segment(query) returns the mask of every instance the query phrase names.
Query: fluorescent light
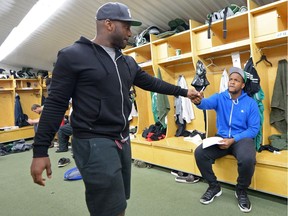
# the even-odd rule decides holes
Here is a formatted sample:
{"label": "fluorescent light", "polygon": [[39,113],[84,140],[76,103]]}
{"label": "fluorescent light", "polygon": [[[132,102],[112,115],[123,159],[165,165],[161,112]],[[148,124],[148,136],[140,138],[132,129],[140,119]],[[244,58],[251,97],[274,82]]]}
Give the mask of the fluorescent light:
{"label": "fluorescent light", "polygon": [[32,33],[52,15],[57,9],[61,7],[66,0],[39,0],[31,9],[19,24],[17,27],[13,28],[13,29],[5,40],[0,47],[0,61],[1,61],[6,57],[18,46]]}

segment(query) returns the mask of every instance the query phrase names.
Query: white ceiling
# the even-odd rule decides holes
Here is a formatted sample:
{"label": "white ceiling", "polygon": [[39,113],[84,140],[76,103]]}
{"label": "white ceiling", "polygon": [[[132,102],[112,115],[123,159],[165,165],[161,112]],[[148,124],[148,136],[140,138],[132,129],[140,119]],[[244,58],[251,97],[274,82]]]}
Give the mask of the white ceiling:
{"label": "white ceiling", "polygon": [[[35,70],[39,69],[52,71],[54,62],[56,61],[57,52],[64,47],[68,46],[78,39],[82,35],[88,38],[93,38],[95,34],[95,13],[97,8],[108,1],[102,0],[67,0],[63,7],[61,8],[19,46],[8,56],[0,62],[2,64],[18,68],[27,67],[31,67]],[[134,36],[149,26],[154,25],[165,31],[170,29],[168,25],[169,21],[176,18],[181,18],[187,21],[193,19],[204,24],[205,20],[207,14],[225,7],[232,3],[239,5],[239,6],[246,5],[246,0],[148,0],[142,1],[138,0],[118,0],[130,8],[133,18],[143,22],[142,27],[132,27],[132,32]],[[5,39],[13,28],[17,26],[26,14],[38,0],[0,0],[0,45]],[[257,4],[262,5],[274,2],[273,0],[254,0]]]}

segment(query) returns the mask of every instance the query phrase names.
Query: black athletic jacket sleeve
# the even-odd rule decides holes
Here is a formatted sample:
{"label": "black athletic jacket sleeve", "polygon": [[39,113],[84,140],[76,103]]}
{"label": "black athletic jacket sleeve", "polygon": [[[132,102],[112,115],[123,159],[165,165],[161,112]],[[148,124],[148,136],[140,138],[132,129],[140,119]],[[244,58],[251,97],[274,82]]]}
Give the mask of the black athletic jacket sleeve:
{"label": "black athletic jacket sleeve", "polygon": [[86,139],[98,137],[119,140],[129,136],[129,126],[128,117],[131,111],[132,104],[129,95],[131,86],[135,85],[145,90],[161,93],[162,94],[187,96],[187,90],[163,81],[148,74],[141,69],[132,57],[122,55],[120,51],[116,49],[116,57],[114,62],[102,47],[83,37],[72,45],[59,51],[57,59],[52,75],[51,92],[45,101],[45,105],[41,115],[39,125],[34,140],[33,157],[48,157],[48,149],[57,131],[67,109],[71,97],[73,110],[71,117],[71,123],[74,137]]}

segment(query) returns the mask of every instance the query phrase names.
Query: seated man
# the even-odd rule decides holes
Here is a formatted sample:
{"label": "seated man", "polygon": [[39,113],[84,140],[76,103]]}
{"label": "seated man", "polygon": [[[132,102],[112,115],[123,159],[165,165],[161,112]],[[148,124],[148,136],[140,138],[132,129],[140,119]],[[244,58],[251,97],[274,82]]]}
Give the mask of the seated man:
{"label": "seated man", "polygon": [[[67,123],[60,127],[57,133],[58,135],[58,142],[59,146],[57,150],[56,149],[56,153],[67,152],[68,150],[70,136],[72,135],[73,131],[72,126],[70,124],[70,117],[73,110],[73,108],[71,107],[69,112],[68,123]],[[71,101],[70,102],[71,104]]]}
{"label": "seated man", "polygon": [[[33,104],[31,107],[31,111],[32,111],[40,115],[41,115],[43,108],[44,107],[38,104]],[[36,133],[39,121],[40,118],[34,119],[30,119],[30,117],[27,121],[30,125],[34,125],[34,129],[35,133]]]}
{"label": "seated man", "polygon": [[69,143],[69,139],[73,132],[72,128],[70,124],[71,123],[67,123],[59,128],[58,133],[58,140],[59,146],[57,150],[56,149],[56,153],[67,152],[68,150]]}
{"label": "seated man", "polygon": [[197,165],[204,179],[208,182],[209,186],[207,190],[199,201],[203,204],[210,204],[216,196],[220,196],[222,194],[222,190],[212,169],[212,165],[216,159],[229,154],[233,155],[237,159],[238,169],[238,175],[235,195],[238,200],[238,205],[241,211],[246,212],[251,211],[252,206],[250,202],[246,191],[251,183],[251,180],[254,173],[256,160],[256,150],[253,138],[255,138],[260,128],[260,116],[258,107],[256,102],[243,91],[246,79],[245,72],[239,68],[232,67],[229,72],[229,77],[228,88],[225,92],[217,93],[206,99],[203,96],[203,92],[201,92],[202,97],[191,100],[196,104],[198,108],[204,110],[213,109],[216,111],[217,119],[216,123],[217,129],[217,136],[222,137],[221,144],[208,147],[204,149],[201,144],[195,151],[195,157]]}
{"label": "seated man", "polygon": [[[31,110],[36,113],[40,115],[41,115],[41,114],[43,110],[43,106],[42,106],[38,104],[34,104],[31,106]],[[27,121],[30,125],[34,125],[34,130],[36,134],[37,130],[40,118],[32,119],[29,118]],[[54,142],[52,141],[50,146],[48,147],[50,148],[54,147]]]}

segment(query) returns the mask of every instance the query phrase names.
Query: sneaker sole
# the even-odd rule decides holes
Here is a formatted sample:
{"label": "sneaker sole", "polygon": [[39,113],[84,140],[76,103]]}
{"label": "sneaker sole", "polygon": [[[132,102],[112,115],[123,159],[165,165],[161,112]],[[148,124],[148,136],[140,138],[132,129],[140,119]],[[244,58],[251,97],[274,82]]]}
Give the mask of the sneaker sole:
{"label": "sneaker sole", "polygon": [[207,201],[202,201],[200,200],[201,203],[206,205],[211,203],[211,201],[212,203],[215,197],[219,197],[222,193],[222,188],[211,200]]}
{"label": "sneaker sole", "polygon": [[184,179],[177,179],[177,176],[175,179],[176,182],[181,183],[193,184],[199,182],[200,178],[196,178],[196,176],[193,181],[188,181]]}
{"label": "sneaker sole", "polygon": [[171,171],[170,173],[175,176],[178,177],[180,176],[176,173]]}
{"label": "sneaker sole", "polygon": [[58,164],[58,167],[63,167],[68,165],[69,164],[70,164],[70,162],[65,164]]}
{"label": "sneaker sole", "polygon": [[[245,209],[243,208],[238,204],[239,209],[243,212],[247,212],[246,213],[251,211],[252,209],[252,204],[250,205],[250,209]],[[237,193],[235,191],[235,197],[238,199]]]}
{"label": "sneaker sole", "polygon": [[[58,163],[58,167],[62,167],[66,166],[71,163],[70,159],[68,158],[64,159],[66,158],[61,158]],[[65,160],[65,161],[62,160],[66,159]]]}
{"label": "sneaker sole", "polygon": [[[182,175],[179,175],[179,174],[172,171],[169,173],[175,176],[175,177],[187,177],[188,175],[188,174],[180,171],[180,170],[179,173],[182,173]],[[184,175],[183,175],[184,174]]]}

